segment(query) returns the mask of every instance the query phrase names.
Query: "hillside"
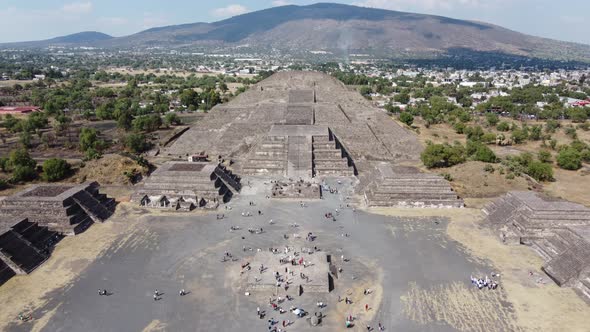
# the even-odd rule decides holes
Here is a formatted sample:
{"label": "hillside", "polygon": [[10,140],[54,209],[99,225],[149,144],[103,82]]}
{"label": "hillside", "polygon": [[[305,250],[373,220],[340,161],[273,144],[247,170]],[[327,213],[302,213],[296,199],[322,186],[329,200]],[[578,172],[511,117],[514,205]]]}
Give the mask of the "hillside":
{"label": "hillside", "polygon": [[86,31],[40,41],[33,41],[1,44],[1,46],[8,47],[37,47],[60,46],[92,46],[110,39],[115,38],[104,33],[93,31]]}
{"label": "hillside", "polygon": [[590,45],[571,43],[530,36],[487,23],[453,19],[445,17],[401,12],[336,4],[321,3],[307,6],[292,5],[272,8],[249,13],[212,23],[196,23],[154,28],[125,37],[97,40],[94,44],[98,46],[119,48],[160,46],[165,47],[196,47],[210,46],[223,47],[246,46],[255,49],[267,49],[272,48],[284,51],[300,52],[321,50],[336,54],[367,53],[382,56],[437,54],[459,49],[481,52],[497,52],[524,56],[557,59],[573,59],[590,61]]}

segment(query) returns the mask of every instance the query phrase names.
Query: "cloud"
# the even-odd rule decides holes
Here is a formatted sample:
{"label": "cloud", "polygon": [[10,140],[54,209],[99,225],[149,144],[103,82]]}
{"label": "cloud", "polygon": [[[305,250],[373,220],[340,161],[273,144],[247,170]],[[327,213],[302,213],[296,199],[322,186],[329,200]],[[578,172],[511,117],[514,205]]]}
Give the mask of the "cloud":
{"label": "cloud", "polygon": [[272,6],[274,7],[290,5],[292,4],[291,2],[284,0],[274,0],[276,1],[272,1]]}
{"label": "cloud", "polygon": [[87,14],[93,11],[93,6],[92,2],[88,1],[89,2],[77,2],[66,4],[61,8],[61,12],[68,14]]}
{"label": "cloud", "polygon": [[237,4],[232,4],[225,7],[215,9],[210,13],[213,15],[217,17],[229,17],[243,14],[249,12],[249,10],[245,7],[241,5]]}
{"label": "cloud", "polygon": [[129,20],[125,18],[119,17],[101,17],[97,20],[99,24],[110,25],[114,25],[118,26],[125,25],[129,24]]}

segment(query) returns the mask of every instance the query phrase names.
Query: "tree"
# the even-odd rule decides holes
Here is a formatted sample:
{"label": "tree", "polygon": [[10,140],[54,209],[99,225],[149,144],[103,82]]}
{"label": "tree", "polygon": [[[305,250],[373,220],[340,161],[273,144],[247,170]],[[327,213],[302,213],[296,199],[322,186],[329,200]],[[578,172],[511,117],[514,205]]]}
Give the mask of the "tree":
{"label": "tree", "polygon": [[514,129],[511,136],[512,140],[515,144],[519,144],[525,141],[528,137],[528,132],[524,129]]}
{"label": "tree", "polygon": [[34,167],[17,165],[13,168],[11,181],[14,183],[33,180],[37,177],[37,174]]}
{"label": "tree", "polygon": [[406,112],[402,112],[399,117],[400,121],[404,123],[409,126],[411,126],[414,120],[414,118],[411,113]]}
{"label": "tree", "polygon": [[402,104],[408,104],[410,100],[410,96],[407,93],[403,92],[404,93],[400,93],[394,96],[394,101],[395,101]]}
{"label": "tree", "polygon": [[145,135],[138,133],[132,133],[128,135],[127,135],[125,139],[125,146],[130,150],[135,153],[141,153],[150,149],[151,145],[146,139]]}
{"label": "tree", "polygon": [[453,146],[446,144],[429,144],[426,148],[421,155],[421,159],[424,164],[427,168],[431,168],[448,167],[461,163],[465,161],[465,153],[464,149],[461,145],[457,145]]}
{"label": "tree", "polygon": [[532,161],[529,165],[527,169],[526,173],[533,178],[538,181],[553,181],[553,167],[549,164],[538,161]]}
{"label": "tree", "polygon": [[573,148],[568,147],[561,150],[558,154],[556,159],[559,166],[560,167],[567,170],[576,170],[582,167],[582,160],[581,156],[579,152]]}
{"label": "tree", "polygon": [[88,152],[90,150],[100,151],[104,148],[105,142],[99,139],[99,133],[96,129],[92,128],[82,128],[79,138],[79,142],[80,150],[84,152]]}
{"label": "tree", "polygon": [[176,113],[168,113],[165,115],[164,122],[166,126],[175,125],[179,125],[183,123]]}
{"label": "tree", "polygon": [[47,160],[43,164],[43,173],[42,178],[46,181],[52,182],[59,181],[67,177],[71,169],[71,165],[66,161],[62,159],[56,158],[52,158]]}
{"label": "tree", "polygon": [[36,167],[36,161],[31,157],[26,149],[19,149],[15,150],[12,150],[9,155],[8,160],[8,168],[13,169],[18,166],[34,168]]}
{"label": "tree", "polygon": [[4,163],[7,170],[12,171],[12,175],[11,182],[15,183],[25,181],[32,180],[36,178],[37,174],[35,169],[36,167],[36,161],[31,157],[26,149],[18,149],[11,151],[8,158]]}
{"label": "tree", "polygon": [[476,151],[473,156],[473,160],[479,161],[493,163],[497,162],[497,158],[493,151],[487,146],[482,144],[476,149]]}
{"label": "tree", "polygon": [[486,120],[488,124],[490,127],[494,127],[498,124],[499,120],[499,118],[497,114],[493,113],[487,113],[486,116]]}

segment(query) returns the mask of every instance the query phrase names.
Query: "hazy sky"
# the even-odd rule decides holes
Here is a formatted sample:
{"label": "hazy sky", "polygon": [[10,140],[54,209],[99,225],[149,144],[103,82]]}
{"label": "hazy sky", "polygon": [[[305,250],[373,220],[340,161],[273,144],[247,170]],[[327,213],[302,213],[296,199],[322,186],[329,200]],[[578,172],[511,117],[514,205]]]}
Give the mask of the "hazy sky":
{"label": "hazy sky", "polygon": [[[279,5],[292,4],[307,4],[327,1],[289,0],[83,0],[0,0],[0,42],[47,39],[53,37],[82,31],[93,30],[119,36],[130,34],[152,27],[184,23],[203,22],[212,22],[235,15]],[[455,18],[484,21],[529,34],[563,40],[580,42],[590,44],[590,26],[588,16],[590,12],[590,0],[392,0],[333,0],[332,2],[447,16]]]}

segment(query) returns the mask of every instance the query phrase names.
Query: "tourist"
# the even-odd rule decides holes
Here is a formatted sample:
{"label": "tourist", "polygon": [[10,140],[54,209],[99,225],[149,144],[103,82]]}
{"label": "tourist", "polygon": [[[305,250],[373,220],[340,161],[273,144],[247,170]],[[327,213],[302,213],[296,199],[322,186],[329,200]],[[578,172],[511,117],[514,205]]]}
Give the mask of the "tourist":
{"label": "tourist", "polygon": [[368,311],[369,309],[369,305],[367,304],[365,304],[365,311]]}

